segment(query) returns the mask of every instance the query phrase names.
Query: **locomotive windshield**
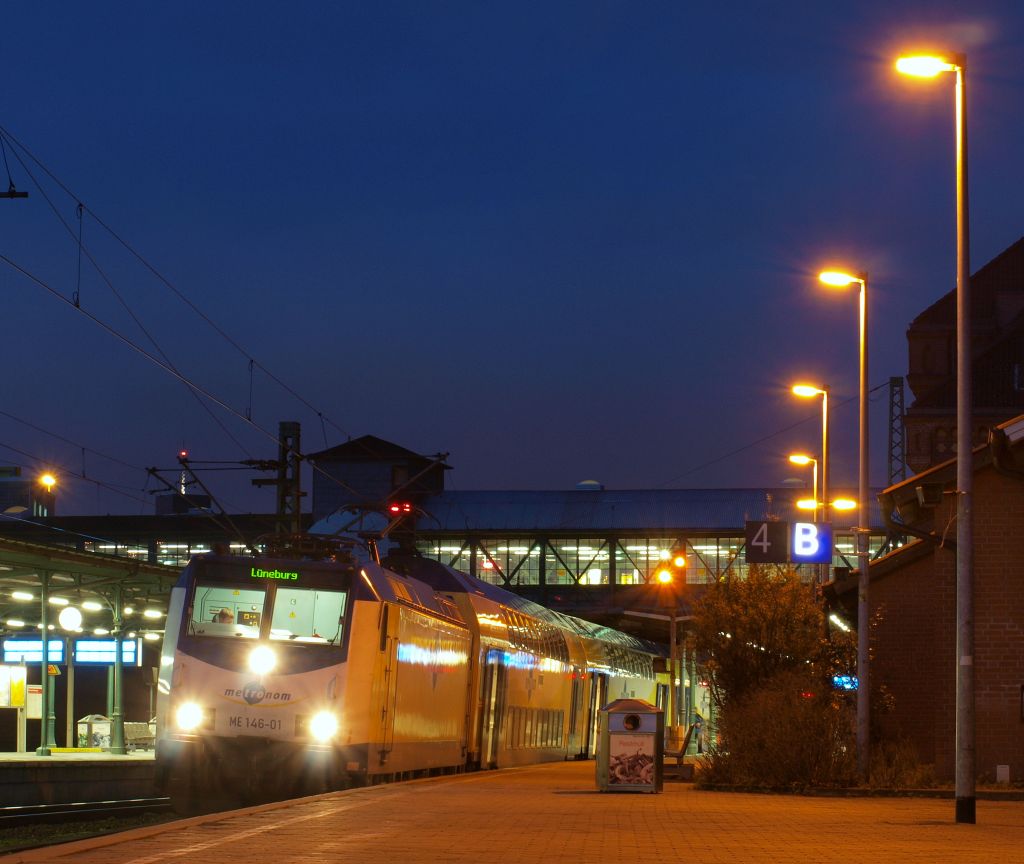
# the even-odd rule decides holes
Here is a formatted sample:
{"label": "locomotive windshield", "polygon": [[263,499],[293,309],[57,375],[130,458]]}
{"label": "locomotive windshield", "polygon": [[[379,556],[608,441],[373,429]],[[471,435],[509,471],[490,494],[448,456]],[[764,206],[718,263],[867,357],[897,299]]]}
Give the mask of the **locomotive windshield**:
{"label": "locomotive windshield", "polygon": [[270,592],[264,587],[237,587],[199,579],[195,588],[189,632],[197,636],[256,638],[262,635],[273,640],[285,640],[315,644],[340,644],[347,598],[347,591],[277,586]]}

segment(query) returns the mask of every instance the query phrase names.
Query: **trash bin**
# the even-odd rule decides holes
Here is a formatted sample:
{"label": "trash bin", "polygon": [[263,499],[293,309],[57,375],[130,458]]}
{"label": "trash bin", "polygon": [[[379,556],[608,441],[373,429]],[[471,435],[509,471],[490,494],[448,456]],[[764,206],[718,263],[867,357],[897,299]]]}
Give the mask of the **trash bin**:
{"label": "trash bin", "polygon": [[100,748],[109,749],[111,742],[111,719],[101,714],[90,714],[77,721],[77,727],[78,747]]}
{"label": "trash bin", "polygon": [[664,742],[664,716],[662,710],[643,700],[633,699],[621,699],[610,703],[598,712],[597,784],[600,791],[661,792],[663,787],[662,753]]}

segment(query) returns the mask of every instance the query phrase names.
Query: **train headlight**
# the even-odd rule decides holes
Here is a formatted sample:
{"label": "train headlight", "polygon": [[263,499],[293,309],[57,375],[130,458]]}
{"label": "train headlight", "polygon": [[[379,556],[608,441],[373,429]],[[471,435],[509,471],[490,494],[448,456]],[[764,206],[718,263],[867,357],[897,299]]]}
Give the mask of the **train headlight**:
{"label": "train headlight", "polygon": [[269,646],[261,645],[254,648],[249,657],[248,664],[251,671],[258,675],[262,675],[270,672],[276,666],[276,654]]}
{"label": "train headlight", "polygon": [[197,703],[191,702],[187,702],[178,707],[176,714],[176,720],[178,728],[187,732],[194,731],[202,724],[204,717],[203,709]]}
{"label": "train headlight", "polygon": [[338,730],[338,722],[336,716],[330,712],[326,711],[322,711],[314,715],[310,720],[309,729],[311,735],[316,741],[325,742],[334,737]]}

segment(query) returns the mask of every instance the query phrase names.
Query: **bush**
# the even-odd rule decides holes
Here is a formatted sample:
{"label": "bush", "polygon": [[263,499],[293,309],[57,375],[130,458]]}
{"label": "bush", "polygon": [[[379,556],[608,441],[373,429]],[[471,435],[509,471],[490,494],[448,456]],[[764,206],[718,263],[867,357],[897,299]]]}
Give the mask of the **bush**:
{"label": "bush", "polygon": [[870,780],[872,786],[877,788],[908,789],[930,788],[936,785],[934,766],[921,763],[913,745],[905,740],[890,741],[886,740],[874,746],[871,753]]}
{"label": "bush", "polygon": [[729,700],[721,706],[718,721],[720,741],[703,760],[699,777],[701,785],[728,785],[774,789],[847,786],[856,782],[856,752],[853,732],[854,708],[842,695],[822,686],[821,679],[804,670],[783,670],[742,698]]}

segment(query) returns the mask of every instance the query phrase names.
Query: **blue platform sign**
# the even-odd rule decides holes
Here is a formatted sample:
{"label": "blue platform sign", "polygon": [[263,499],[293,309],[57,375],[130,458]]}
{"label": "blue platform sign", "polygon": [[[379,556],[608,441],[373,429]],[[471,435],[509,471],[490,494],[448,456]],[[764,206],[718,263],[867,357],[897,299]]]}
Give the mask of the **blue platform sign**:
{"label": "blue platform sign", "polygon": [[[42,663],[42,638],[32,639],[10,638],[3,641],[3,662],[7,664]],[[47,662],[57,664],[65,663],[64,639],[50,639]]]}
{"label": "blue platform sign", "polygon": [[[116,653],[116,640],[109,638],[81,638],[74,640],[74,664],[79,665],[114,665]],[[10,638],[3,641],[3,664],[42,663],[42,639]],[[122,646],[122,659],[125,666],[141,666],[142,656],[140,639],[124,639]],[[64,639],[49,639],[48,663],[62,665],[67,662]]]}
{"label": "blue platform sign", "polygon": [[790,541],[790,558],[793,563],[831,563],[833,555],[833,536],[831,523],[795,522],[791,524]]}
{"label": "blue platform sign", "polygon": [[[112,638],[82,638],[75,640],[74,661],[76,665],[113,665],[116,657],[116,640]],[[141,666],[142,654],[138,639],[124,639],[122,643],[122,663],[127,666]]]}

